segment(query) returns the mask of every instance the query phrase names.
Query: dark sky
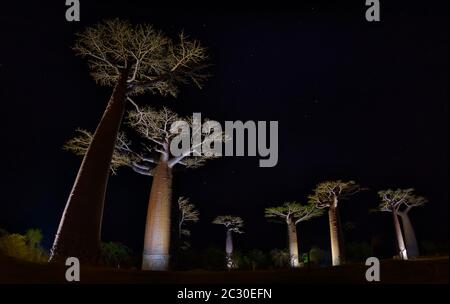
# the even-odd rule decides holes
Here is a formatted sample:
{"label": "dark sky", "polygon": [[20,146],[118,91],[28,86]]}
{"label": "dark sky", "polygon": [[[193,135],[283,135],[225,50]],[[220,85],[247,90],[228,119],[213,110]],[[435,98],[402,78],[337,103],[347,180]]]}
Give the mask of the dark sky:
{"label": "dark sky", "polygon": [[[148,22],[172,36],[182,29],[208,47],[211,56],[213,76],[202,91],[184,87],[178,99],[147,96],[137,99],[141,104],[166,105],[186,115],[195,111],[215,120],[279,120],[279,164],[274,168],[259,168],[257,157],[227,158],[211,161],[204,168],[176,172],[174,176],[174,199],[181,195],[190,197],[201,211],[201,221],[193,227],[193,247],[223,246],[224,236],[222,229],[210,223],[217,214],[237,214],[246,221],[246,233],[238,237],[236,247],[245,250],[253,248],[267,249],[285,246],[285,226],[267,222],[263,216],[264,208],[289,200],[303,201],[317,183],[329,179],[352,179],[371,189],[341,204],[343,222],[354,222],[357,230],[346,234],[348,241],[369,241],[381,234],[393,255],[394,237],[391,219],[387,214],[369,214],[368,210],[378,205],[377,191],[384,188],[412,187],[430,200],[429,206],[411,212],[419,240],[448,241],[448,153],[448,1],[410,3],[406,1],[382,1],[382,21],[378,23],[365,22],[365,0],[345,3],[313,4],[303,1],[300,7],[219,7],[213,8],[158,7],[131,1],[81,1],[81,23],[66,23],[64,0],[59,4],[26,4],[25,0],[15,4],[0,3],[0,99],[2,106],[0,123],[2,172],[0,176],[0,227],[19,233],[31,227],[41,228],[45,235],[45,246],[50,246],[81,159],[61,149],[64,142],[71,138],[78,127],[94,130],[112,90],[99,86],[90,78],[86,63],[70,49],[76,32],[105,18],[118,17],[135,22]],[[141,252],[146,212],[151,179],[124,169],[109,182],[103,225],[103,239],[122,242]],[[302,249],[316,244],[327,250],[329,245],[327,216],[299,225],[299,236]]]}

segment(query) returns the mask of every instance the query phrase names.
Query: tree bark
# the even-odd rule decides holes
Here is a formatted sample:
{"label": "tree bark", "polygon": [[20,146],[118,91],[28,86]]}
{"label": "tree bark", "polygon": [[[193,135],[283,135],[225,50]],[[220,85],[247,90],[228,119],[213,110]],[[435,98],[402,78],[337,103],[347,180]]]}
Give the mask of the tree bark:
{"label": "tree bark", "polygon": [[287,219],[287,224],[288,240],[289,244],[290,262],[290,267],[295,268],[299,267],[299,259],[298,248],[297,231],[295,223],[293,223],[291,219]]}
{"label": "tree bark", "polygon": [[142,270],[165,271],[169,269],[170,229],[171,196],[172,176],[171,170],[168,166],[166,158],[162,157],[155,169],[152,184],[147,215],[144,243]]}
{"label": "tree bark", "polygon": [[226,236],[226,258],[227,268],[230,269],[235,268],[235,265],[233,259],[233,248],[232,231],[229,229],[227,229]]}
{"label": "tree bark", "polygon": [[96,264],[99,256],[101,235],[101,227],[106,189],[110,171],[110,165],[118,133],[125,110],[126,100],[126,83],[128,71],[124,69],[120,76],[101,120],[93,136],[92,141],[87,150],[65,207],[53,245],[51,253],[50,261],[64,260],[68,257],[77,257],[83,262],[90,264]]}
{"label": "tree bark", "polygon": [[419,255],[419,250],[415,233],[414,229],[410,220],[409,217],[408,213],[402,213],[404,212],[400,213],[399,214],[402,221],[403,230],[405,235],[406,248],[407,250],[408,257],[418,257]]}
{"label": "tree bark", "polygon": [[398,213],[394,211],[396,210],[393,210],[392,215],[393,215],[394,227],[397,239],[397,243],[399,252],[399,255],[402,260],[407,260],[408,258],[407,254],[407,250],[406,250],[402,233],[400,225],[397,214]]}
{"label": "tree bark", "polygon": [[337,206],[337,202],[336,204],[331,205],[328,212],[329,217],[330,233],[331,244],[332,258],[332,265],[335,266],[341,265],[345,260],[344,254],[343,239],[342,230],[340,220],[339,212]]}

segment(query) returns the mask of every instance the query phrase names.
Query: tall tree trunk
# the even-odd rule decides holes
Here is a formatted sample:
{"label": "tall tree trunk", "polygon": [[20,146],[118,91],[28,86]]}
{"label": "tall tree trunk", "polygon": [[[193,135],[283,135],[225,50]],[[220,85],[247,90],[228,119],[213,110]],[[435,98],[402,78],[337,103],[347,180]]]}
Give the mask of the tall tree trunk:
{"label": "tall tree trunk", "polygon": [[418,257],[419,255],[419,250],[415,233],[414,229],[410,220],[409,217],[408,213],[404,212],[400,213],[399,214],[402,221],[403,230],[405,235],[405,239],[408,257]]}
{"label": "tall tree trunk", "polygon": [[408,260],[407,251],[405,247],[405,246],[401,229],[397,214],[394,209],[392,213],[393,217],[394,225],[397,241],[398,248],[399,252],[399,255],[402,260]]}
{"label": "tall tree trunk", "polygon": [[295,268],[299,267],[299,260],[298,247],[297,232],[295,223],[293,223],[291,219],[287,219],[287,224],[288,240],[289,244],[290,262],[290,267]]}
{"label": "tall tree trunk", "polygon": [[101,226],[106,188],[110,172],[110,165],[117,136],[123,118],[126,102],[126,83],[128,71],[124,70],[120,76],[101,120],[93,136],[92,141],[87,150],[65,207],[53,245],[51,253],[50,261],[60,260],[70,257],[77,257],[83,262],[96,265],[99,255],[101,235]]}
{"label": "tall tree trunk", "polygon": [[230,269],[235,268],[235,265],[233,259],[233,248],[232,231],[229,229],[227,229],[226,236],[226,258],[227,268]]}
{"label": "tall tree trunk", "polygon": [[169,269],[170,229],[171,197],[172,175],[171,169],[168,166],[166,157],[162,157],[155,169],[152,184],[147,215],[144,243],[142,270],[165,271]]}
{"label": "tall tree trunk", "polygon": [[341,265],[345,260],[344,254],[343,239],[342,230],[340,220],[339,211],[337,207],[337,203],[330,206],[328,213],[329,217],[330,233],[331,244],[332,258],[332,265],[334,266]]}

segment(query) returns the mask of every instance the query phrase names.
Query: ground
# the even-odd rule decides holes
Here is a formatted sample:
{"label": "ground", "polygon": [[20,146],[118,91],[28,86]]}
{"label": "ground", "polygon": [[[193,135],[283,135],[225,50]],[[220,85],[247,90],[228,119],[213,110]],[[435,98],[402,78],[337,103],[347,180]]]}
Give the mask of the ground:
{"label": "ground", "polygon": [[[224,272],[216,271],[182,271],[159,272],[94,268],[81,267],[81,283],[118,283],[159,284],[266,284],[343,283],[367,283],[365,279],[365,273],[368,267],[363,264],[348,264],[337,267],[310,269],[304,268],[293,271],[287,270],[241,271]],[[449,271],[448,256],[442,257],[421,258],[416,260],[405,261],[393,260],[381,260],[381,283],[449,283],[448,276]],[[35,264],[19,261],[6,257],[0,257],[0,283],[65,283],[65,273],[66,267],[62,265]]]}

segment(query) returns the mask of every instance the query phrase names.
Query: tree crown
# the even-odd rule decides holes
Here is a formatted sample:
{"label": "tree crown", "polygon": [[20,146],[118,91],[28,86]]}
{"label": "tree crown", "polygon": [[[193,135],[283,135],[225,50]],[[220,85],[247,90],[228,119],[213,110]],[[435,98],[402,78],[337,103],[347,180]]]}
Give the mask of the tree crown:
{"label": "tree crown", "polygon": [[178,206],[180,214],[179,222],[180,226],[184,224],[186,222],[198,222],[200,213],[199,212],[196,208],[194,204],[190,203],[190,202],[189,198],[183,197],[179,197],[178,202]]}
{"label": "tree crown", "polygon": [[422,206],[428,202],[426,198],[421,196],[417,196],[412,193],[415,191],[412,187],[407,189],[395,189],[397,190],[390,189],[379,191],[378,194],[381,200],[378,209],[380,211],[393,212],[391,211],[400,212],[402,207],[404,212],[408,212],[412,207]]}
{"label": "tree crown", "polygon": [[313,191],[313,194],[308,197],[310,203],[314,204],[319,208],[325,208],[333,206],[337,207],[338,202],[339,200],[348,199],[353,195],[359,192],[364,189],[358,184],[353,181],[346,181],[338,180],[336,181],[327,181],[319,183]]}
{"label": "tree crown", "polygon": [[268,218],[281,218],[287,221],[289,220],[297,224],[303,221],[306,221],[315,217],[321,216],[324,211],[320,209],[314,204],[310,203],[303,205],[297,202],[285,202],[283,205],[275,207],[265,208],[265,216]]}
{"label": "tree crown", "polygon": [[242,218],[236,216],[228,215],[223,215],[225,216],[220,216],[216,217],[212,223],[214,224],[218,224],[223,225],[229,230],[238,233],[242,233],[244,232],[240,229],[243,227],[244,223],[242,219]]}
{"label": "tree crown", "polygon": [[[129,112],[126,121],[126,125],[139,134],[142,141],[140,147],[136,149],[132,147],[132,143],[127,137],[124,132],[120,132],[118,136],[113,154],[111,165],[111,170],[115,175],[119,167],[126,166],[132,168],[135,172],[145,175],[152,175],[152,168],[161,160],[153,155],[162,155],[167,162],[169,167],[171,168],[178,164],[188,168],[196,168],[204,165],[206,160],[218,157],[211,154],[204,154],[198,155],[194,153],[196,147],[192,146],[183,155],[175,157],[171,157],[170,148],[170,144],[174,137],[180,133],[170,129],[173,123],[181,120],[187,122],[190,128],[193,128],[191,118],[184,118],[169,109],[165,107],[159,110],[148,106],[140,108],[134,103],[135,109]],[[86,130],[77,130],[80,134],[66,143],[64,149],[72,152],[77,155],[84,156],[94,136]],[[201,138],[200,145],[206,144],[210,144],[215,141],[225,141],[225,134],[222,132],[213,135],[201,134]]]}
{"label": "tree crown", "polygon": [[201,88],[203,81],[209,76],[204,73],[207,59],[206,49],[196,40],[190,40],[182,31],[177,40],[172,40],[149,24],[133,25],[129,22],[117,19],[104,21],[88,28],[78,34],[73,48],[76,54],[87,59],[93,77],[100,85],[114,85],[122,72],[127,71],[128,93],[134,95],[141,94],[146,92],[177,96],[178,91],[178,85],[192,83]]}

